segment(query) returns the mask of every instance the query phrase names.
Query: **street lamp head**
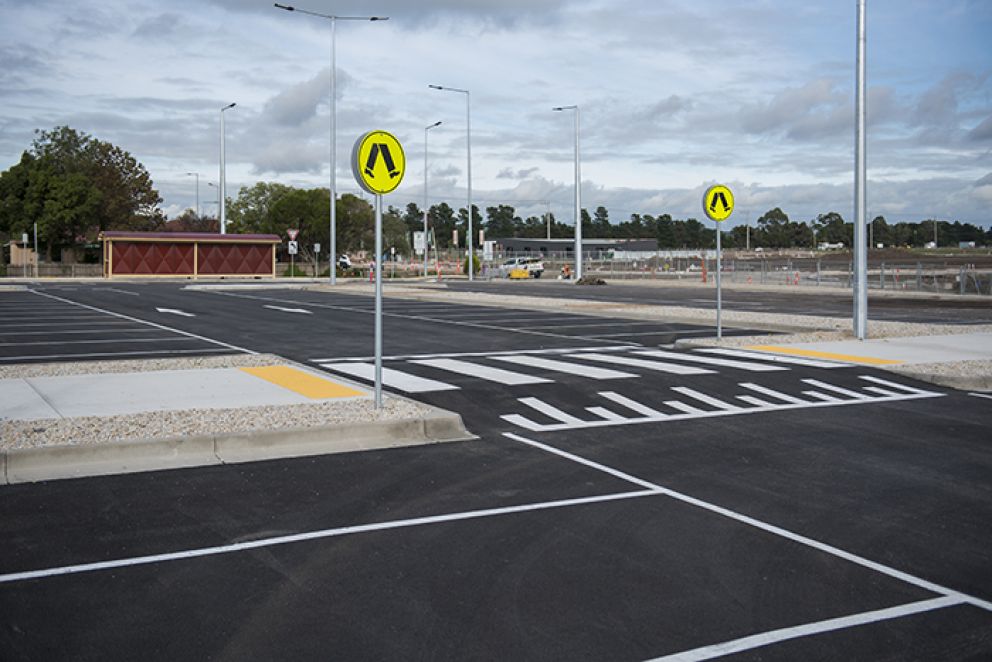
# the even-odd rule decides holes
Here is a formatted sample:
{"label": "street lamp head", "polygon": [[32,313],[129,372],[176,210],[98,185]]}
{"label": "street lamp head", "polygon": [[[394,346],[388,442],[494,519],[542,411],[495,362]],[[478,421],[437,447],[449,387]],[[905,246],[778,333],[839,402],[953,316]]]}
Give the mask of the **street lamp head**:
{"label": "street lamp head", "polygon": [[385,21],[389,20],[389,17],[382,17],[374,16],[369,18],[369,21]]}
{"label": "street lamp head", "polygon": [[221,108],[222,112],[228,109],[232,108],[236,106],[236,102],[233,102]]}
{"label": "street lamp head", "polygon": [[568,105],[566,106],[561,106],[552,108],[553,111],[562,111],[571,109],[575,109],[578,107],[575,105]]}
{"label": "street lamp head", "polygon": [[434,128],[441,125],[442,123],[442,121],[438,121],[427,127],[425,128],[428,129]]}
{"label": "street lamp head", "polygon": [[439,90],[444,90],[445,88],[439,85],[435,85],[431,84],[432,85],[428,85],[429,88]]}
{"label": "street lamp head", "polygon": [[282,5],[278,3],[274,3],[274,7],[288,11],[295,11],[295,7],[291,6]]}

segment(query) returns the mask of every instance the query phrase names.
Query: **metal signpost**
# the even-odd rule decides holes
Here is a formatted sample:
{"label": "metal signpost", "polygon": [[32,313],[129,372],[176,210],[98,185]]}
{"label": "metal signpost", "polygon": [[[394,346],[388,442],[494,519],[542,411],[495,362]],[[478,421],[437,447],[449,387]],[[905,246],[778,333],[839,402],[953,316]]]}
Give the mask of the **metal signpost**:
{"label": "metal signpost", "polygon": [[[380,261],[383,257],[382,234],[382,196],[395,190],[402,181],[405,171],[405,154],[399,141],[390,133],[378,129],[361,135],[355,142],[351,157],[352,173],[362,189],[375,196],[375,254]],[[380,409],[382,405],[382,269],[378,267],[375,271],[374,340],[374,400],[376,409]]]}
{"label": "metal signpost", "polygon": [[714,185],[707,189],[703,197],[703,208],[705,215],[716,223],[716,272],[717,306],[716,316],[717,326],[717,338],[722,340],[722,327],[721,316],[722,300],[721,277],[721,236],[720,223],[730,217],[734,207],[734,198],[730,189],[723,185]]}

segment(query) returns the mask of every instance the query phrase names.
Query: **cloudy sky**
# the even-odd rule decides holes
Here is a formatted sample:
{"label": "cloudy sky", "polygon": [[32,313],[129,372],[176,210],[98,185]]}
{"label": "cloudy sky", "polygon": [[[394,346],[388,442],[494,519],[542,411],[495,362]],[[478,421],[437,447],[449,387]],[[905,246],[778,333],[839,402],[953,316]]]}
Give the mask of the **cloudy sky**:
{"label": "cloudy sky", "polygon": [[[798,221],[832,210],[852,217],[855,36],[856,0],[363,0],[302,0],[298,7],[325,13],[390,16],[387,22],[339,22],[337,32],[338,190],[357,191],[348,162],[352,143],[364,130],[389,129],[405,145],[409,162],[405,181],[386,201],[397,206],[423,199],[424,126],[442,120],[430,134],[429,173],[431,201],[465,206],[465,95],[429,90],[428,83],[471,90],[473,191],[477,206],[511,203],[525,216],[551,209],[559,219],[571,221],[573,193],[573,115],[551,111],[552,106],[578,104],[581,109],[583,207],[607,206],[615,223],[637,213],[700,217],[700,195],[708,183],[726,182],[738,196],[732,226],[778,205]],[[170,216],[195,203],[194,178],[183,173],[199,172],[202,210],[213,214],[218,174],[219,108],[233,101],[238,106],[226,112],[228,191],[262,180],[301,186],[327,186],[329,175],[330,24],[326,20],[275,9],[270,2],[247,0],[32,0],[0,0],[0,170],[15,164],[36,130],[66,124],[127,149],[149,168]],[[935,217],[990,225],[992,216],[992,2],[982,0],[868,0],[869,146],[869,213],[897,221]]]}

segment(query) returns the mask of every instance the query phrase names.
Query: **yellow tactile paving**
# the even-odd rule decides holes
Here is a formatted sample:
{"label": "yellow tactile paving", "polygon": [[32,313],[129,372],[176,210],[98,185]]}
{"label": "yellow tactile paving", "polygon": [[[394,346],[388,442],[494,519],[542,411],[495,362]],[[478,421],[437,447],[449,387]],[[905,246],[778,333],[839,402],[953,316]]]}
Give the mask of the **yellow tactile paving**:
{"label": "yellow tactile paving", "polygon": [[870,365],[895,365],[904,363],[904,361],[898,360],[859,356],[780,346],[758,345],[760,346],[749,346],[745,349],[799,356],[810,358],[815,358],[865,364]]}
{"label": "yellow tactile paving", "polygon": [[366,395],[366,393],[298,369],[288,366],[268,366],[264,367],[244,367],[239,369],[247,373],[297,393],[311,399],[321,399],[351,397]]}

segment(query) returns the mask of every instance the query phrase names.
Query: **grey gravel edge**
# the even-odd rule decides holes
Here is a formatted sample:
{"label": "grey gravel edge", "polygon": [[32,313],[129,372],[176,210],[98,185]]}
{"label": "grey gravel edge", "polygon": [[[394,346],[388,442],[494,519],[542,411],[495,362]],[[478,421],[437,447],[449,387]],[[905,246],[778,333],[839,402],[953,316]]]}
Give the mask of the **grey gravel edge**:
{"label": "grey gravel edge", "polygon": [[213,434],[193,437],[135,440],[84,446],[48,446],[0,451],[0,484],[8,485],[20,483],[258,461],[471,440],[478,438],[466,430],[460,414],[435,408],[423,417],[371,423],[344,423],[326,427]]}

